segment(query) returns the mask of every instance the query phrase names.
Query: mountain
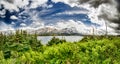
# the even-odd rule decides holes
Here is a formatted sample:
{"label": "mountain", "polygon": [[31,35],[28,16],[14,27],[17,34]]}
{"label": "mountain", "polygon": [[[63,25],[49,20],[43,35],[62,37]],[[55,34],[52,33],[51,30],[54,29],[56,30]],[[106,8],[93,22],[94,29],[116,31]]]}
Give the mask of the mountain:
{"label": "mountain", "polygon": [[76,28],[73,27],[71,28],[58,29],[57,28],[45,27],[46,28],[42,28],[35,31],[37,34],[42,35],[55,35],[53,34],[58,35],[82,35],[79,33],[78,32],[76,29]]}

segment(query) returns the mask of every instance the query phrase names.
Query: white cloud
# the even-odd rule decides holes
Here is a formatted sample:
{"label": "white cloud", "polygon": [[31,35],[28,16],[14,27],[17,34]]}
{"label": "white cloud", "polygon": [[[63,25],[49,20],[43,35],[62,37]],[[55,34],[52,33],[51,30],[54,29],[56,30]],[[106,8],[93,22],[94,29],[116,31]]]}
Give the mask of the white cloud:
{"label": "white cloud", "polygon": [[4,9],[0,11],[0,16],[3,15],[5,15],[6,11]]}
{"label": "white cloud", "polygon": [[[65,21],[59,22],[55,25],[53,26],[58,29],[71,28],[73,27],[76,28],[76,29],[79,33],[86,34],[86,35],[89,34],[93,35],[93,31],[94,29],[94,34],[98,35],[102,35],[106,33],[106,28],[105,24],[104,24],[99,27],[93,26],[95,25],[91,26],[88,26],[83,23],[84,22],[78,21],[69,20],[68,22],[63,22]],[[113,35],[117,35],[117,34],[114,29],[113,29],[109,27],[107,27],[107,30],[108,34]]]}
{"label": "white cloud", "polygon": [[52,8],[54,6],[52,5],[48,5],[47,8]]}
{"label": "white cloud", "polygon": [[0,11],[0,17],[5,18],[5,15],[6,11],[4,9]]}
{"label": "white cloud", "polygon": [[14,0],[14,5],[20,8],[22,8],[29,4],[29,0]]}
{"label": "white cloud", "polygon": [[15,25],[15,22],[12,22],[11,25]]}
{"label": "white cloud", "polygon": [[32,0],[33,3],[32,3],[30,8],[36,8],[36,7],[44,5],[48,0],[41,0],[43,1],[39,0]]}
{"label": "white cloud", "polygon": [[82,10],[74,10],[72,11],[67,11],[54,14],[55,15],[68,15],[81,14],[88,14],[88,11]]}
{"label": "white cloud", "polygon": [[19,9],[17,8],[18,7],[13,4],[5,1],[1,1],[0,4],[3,4],[5,8],[6,9],[10,11],[11,12],[15,11],[19,11]]}
{"label": "white cloud", "polygon": [[51,0],[56,3],[59,2],[69,3],[70,0]]}
{"label": "white cloud", "polygon": [[13,3],[9,3],[8,1],[4,0],[0,0],[0,4],[4,4],[3,5],[5,8],[6,9],[10,11],[10,12],[19,11],[19,8],[30,9],[31,8],[35,8],[39,6],[44,6],[45,4],[48,0],[41,0],[43,1],[39,0],[31,0],[32,2],[30,8],[27,7],[28,3],[29,5],[29,0],[14,0]]}
{"label": "white cloud", "polygon": [[24,23],[21,23],[20,25],[21,27],[25,27],[28,26]]}
{"label": "white cloud", "polygon": [[110,26],[114,28],[119,27],[119,25],[115,23],[109,23],[109,27]]}
{"label": "white cloud", "polygon": [[56,3],[59,2],[63,2],[71,6],[71,7],[78,6],[78,0],[51,0]]}
{"label": "white cloud", "polygon": [[36,12],[32,12],[28,14],[30,15],[33,22],[31,23],[30,27],[33,28],[38,28],[44,26],[44,24],[42,20],[40,20],[42,19],[37,17],[39,17],[38,14],[40,12],[34,11]]}
{"label": "white cloud", "polygon": [[71,28],[73,27],[77,29],[76,30],[80,33],[86,34],[90,34],[90,29],[92,28],[90,28],[84,24],[80,21],[76,21],[78,22],[71,20],[70,20],[67,22],[62,21],[64,22],[58,22],[55,27],[59,28],[58,29]]}
{"label": "white cloud", "polygon": [[14,30],[11,25],[8,25],[6,24],[2,21],[0,21],[0,31],[3,31]]}
{"label": "white cloud", "polygon": [[15,16],[13,14],[10,18],[14,20],[17,19],[19,19]]}

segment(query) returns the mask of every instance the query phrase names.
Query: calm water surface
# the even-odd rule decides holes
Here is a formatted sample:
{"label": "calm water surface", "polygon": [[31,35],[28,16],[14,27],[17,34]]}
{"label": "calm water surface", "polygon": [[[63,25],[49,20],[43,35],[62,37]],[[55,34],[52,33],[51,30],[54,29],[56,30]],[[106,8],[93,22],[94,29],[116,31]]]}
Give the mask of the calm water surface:
{"label": "calm water surface", "polygon": [[[84,37],[82,36],[55,36],[57,38],[62,39],[66,39],[66,41],[71,42],[79,41]],[[47,44],[49,40],[50,41],[53,37],[53,36],[38,36],[37,39],[42,41],[40,42],[43,44]]]}

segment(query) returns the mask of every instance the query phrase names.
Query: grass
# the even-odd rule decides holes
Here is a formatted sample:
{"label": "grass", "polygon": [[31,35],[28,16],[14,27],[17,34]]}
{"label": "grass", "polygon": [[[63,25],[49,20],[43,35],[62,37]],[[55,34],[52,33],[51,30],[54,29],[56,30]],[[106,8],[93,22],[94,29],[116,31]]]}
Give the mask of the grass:
{"label": "grass", "polygon": [[6,35],[0,34],[0,64],[120,64],[120,37],[116,36],[85,36],[81,41],[73,43],[66,42],[65,40],[61,40],[56,38],[54,38],[50,41],[49,42],[46,46],[41,44],[41,42],[37,40],[37,36],[36,34],[32,35],[26,33],[28,32],[22,31],[18,31],[14,34]]}

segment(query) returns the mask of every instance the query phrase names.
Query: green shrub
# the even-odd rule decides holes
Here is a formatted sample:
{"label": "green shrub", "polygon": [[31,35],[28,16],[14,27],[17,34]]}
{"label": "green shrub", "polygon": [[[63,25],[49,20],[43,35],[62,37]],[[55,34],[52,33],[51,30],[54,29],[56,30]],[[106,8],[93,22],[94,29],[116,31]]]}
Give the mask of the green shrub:
{"label": "green shrub", "polygon": [[66,42],[66,40],[57,38],[55,37],[53,37],[48,43],[47,45],[49,46],[62,43]]}
{"label": "green shrub", "polygon": [[1,33],[0,36],[0,64],[120,64],[120,37],[114,36],[85,36],[81,41],[74,43],[66,42],[66,40],[62,40],[54,37],[48,43],[46,47],[46,45],[42,45],[40,41],[37,40],[37,34],[27,34],[27,32],[25,31],[16,31],[16,33],[14,34],[5,35]]}

